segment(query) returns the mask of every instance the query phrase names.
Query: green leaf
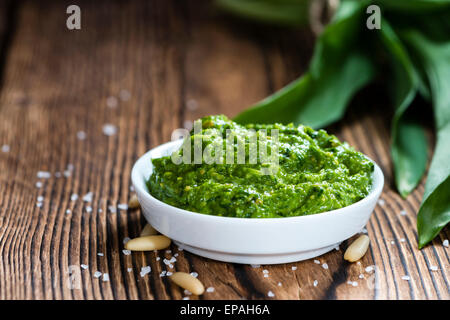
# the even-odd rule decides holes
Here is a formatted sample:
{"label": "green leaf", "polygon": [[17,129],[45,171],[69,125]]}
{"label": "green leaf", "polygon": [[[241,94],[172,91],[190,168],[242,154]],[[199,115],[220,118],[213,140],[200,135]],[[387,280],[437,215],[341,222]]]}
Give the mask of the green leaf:
{"label": "green leaf", "polygon": [[392,162],[393,160],[396,186],[400,194],[405,198],[416,187],[426,170],[427,156],[427,142],[425,132],[422,126],[407,116],[402,116],[398,122],[395,134],[391,146]]}
{"label": "green leaf", "polygon": [[405,197],[417,186],[426,169],[427,157],[427,142],[425,132],[422,126],[405,112],[416,95],[418,87],[418,78],[416,75],[413,64],[405,48],[387,21],[383,19],[381,33],[381,40],[388,52],[394,74],[391,86],[395,112],[392,122],[392,129],[391,152],[394,169],[396,186],[401,195]]}
{"label": "green leaf", "polygon": [[364,20],[367,1],[343,1],[334,19],[325,29],[317,41],[313,57],[308,72],[302,77],[296,80],[279,91],[239,114],[234,120],[240,123],[270,123],[274,122],[304,124],[315,128],[325,126],[340,119],[343,115],[348,103],[356,91],[371,81],[375,73],[372,62],[362,51],[357,49],[357,43]]}
{"label": "green leaf", "polygon": [[432,161],[430,167],[422,203],[418,213],[417,225],[419,236],[419,248],[421,248],[431,241],[450,220],[450,150],[449,146],[450,134],[450,42],[436,42],[432,41],[417,31],[403,32],[403,37],[408,43],[411,49],[422,64],[430,86],[435,119],[437,135],[437,140]]}
{"label": "green leaf", "polygon": [[240,16],[246,18],[268,23],[291,26],[296,26],[304,24],[308,22],[308,17],[309,1],[305,0],[225,0],[215,0],[216,4],[223,9]]}
{"label": "green leaf", "polygon": [[450,201],[448,200],[450,193],[450,175],[441,184],[436,187],[436,191],[431,193],[422,204],[417,220],[417,225],[419,232],[419,248],[422,248],[439,234],[442,229],[450,220]]}

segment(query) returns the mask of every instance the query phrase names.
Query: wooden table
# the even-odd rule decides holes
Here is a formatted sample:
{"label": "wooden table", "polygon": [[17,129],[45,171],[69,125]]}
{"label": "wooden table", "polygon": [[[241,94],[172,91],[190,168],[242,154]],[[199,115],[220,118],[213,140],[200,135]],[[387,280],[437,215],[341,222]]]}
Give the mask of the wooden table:
{"label": "wooden table", "polygon": [[[441,244],[449,236],[448,227],[424,250],[417,250],[416,215],[423,191],[423,184],[404,201],[394,190],[389,150],[389,101],[377,85],[357,96],[344,120],[327,129],[380,163],[385,174],[386,182],[382,198],[367,226],[372,246],[360,263],[348,263],[342,259],[347,242],[340,249],[319,257],[320,265],[312,260],[257,268],[247,265],[224,263],[202,258],[171,246],[172,253],[159,252],[123,254],[123,239],[137,237],[145,222],[139,210],[111,212],[107,207],[127,202],[130,196],[130,171],[135,160],[149,149],[170,139],[172,131],[203,115],[223,113],[232,116],[302,74],[311,56],[314,39],[308,30],[288,31],[282,29],[257,27],[219,13],[208,2],[190,1],[173,2],[169,1],[77,1],[82,13],[82,30],[71,31],[66,28],[66,9],[70,2],[7,1],[0,2],[0,145],[4,149],[0,153],[0,299],[182,299],[186,294],[159,273],[166,269],[163,259],[179,253],[174,270],[196,272],[206,287],[214,287],[214,292],[206,293],[199,299],[265,299],[271,290],[277,299],[449,299],[449,250]],[[112,124],[118,131],[109,137],[103,133],[104,124]],[[151,266],[151,273],[141,277],[140,272],[142,266]],[[51,178],[38,178],[38,171],[51,172]],[[84,202],[81,197],[92,191],[92,202]],[[95,271],[108,274],[109,279],[95,278]],[[73,194],[79,195],[78,200],[70,200]],[[263,270],[268,270],[269,276],[263,277]]]}

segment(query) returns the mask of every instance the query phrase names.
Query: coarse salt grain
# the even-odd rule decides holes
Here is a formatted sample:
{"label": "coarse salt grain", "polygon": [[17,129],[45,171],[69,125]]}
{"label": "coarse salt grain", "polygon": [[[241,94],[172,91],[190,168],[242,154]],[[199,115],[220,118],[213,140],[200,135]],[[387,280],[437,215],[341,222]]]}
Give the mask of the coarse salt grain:
{"label": "coarse salt grain", "polygon": [[129,91],[124,89],[122,89],[121,91],[120,89],[119,96],[120,100],[124,101],[128,101],[131,97],[131,95]]}
{"label": "coarse salt grain", "polygon": [[292,268],[290,268],[294,271],[297,270],[297,266],[292,266]]}
{"label": "coarse salt grain", "polygon": [[81,264],[80,267],[85,270],[88,269],[88,265],[84,264]]}
{"label": "coarse salt grain", "polygon": [[38,171],[37,174],[37,178],[43,179],[47,179],[51,178],[51,173],[47,171]]}
{"label": "coarse salt grain", "polygon": [[55,172],[54,175],[56,178],[60,178],[61,176],[61,172]]}
{"label": "coarse salt grain", "polygon": [[87,206],[85,209],[87,213],[91,213],[93,210],[91,206]]}
{"label": "coarse salt grain", "polygon": [[42,202],[44,199],[44,197],[42,196],[38,196],[37,199],[38,202]]}
{"label": "coarse salt grain", "polygon": [[1,151],[4,153],[8,153],[10,150],[10,146],[6,144],[4,144],[3,146],[2,144]]}
{"label": "coarse salt grain", "polygon": [[262,275],[266,278],[268,278],[270,276],[267,274]]}
{"label": "coarse salt grain", "polygon": [[117,98],[113,96],[109,96],[106,100],[106,105],[110,108],[116,108],[118,104],[118,100]]}
{"label": "coarse salt grain", "polygon": [[127,268],[127,272],[131,272],[132,270],[132,268]]}
{"label": "coarse salt grain", "polygon": [[445,239],[442,244],[443,244],[443,246],[448,248],[449,246],[449,240],[447,239]]}
{"label": "coarse salt grain", "polygon": [[315,287],[317,287],[318,283],[318,280],[314,280],[313,285]]}
{"label": "coarse salt grain", "polygon": [[372,272],[374,270],[374,266],[369,266],[365,268],[365,271],[368,273]]}
{"label": "coarse salt grain", "polygon": [[363,273],[362,275],[361,273],[359,276],[360,279],[363,279],[364,277]]}
{"label": "coarse salt grain", "polygon": [[192,295],[192,294],[189,290],[185,289],[184,292],[185,295],[188,296]]}
{"label": "coarse salt grain", "polygon": [[401,216],[406,216],[407,215],[407,211],[405,210],[401,210],[400,213]]}
{"label": "coarse salt grain", "polygon": [[41,208],[43,204],[41,203],[43,202],[37,202],[36,205],[38,208]]}
{"label": "coarse salt grain", "polygon": [[126,255],[130,255],[131,253],[131,251],[126,249],[122,250],[123,254]]}
{"label": "coarse salt grain", "polygon": [[275,295],[272,291],[268,291],[268,295],[267,293],[268,297],[274,297]]}
{"label": "coarse salt grain", "polygon": [[115,125],[111,124],[104,124],[102,128],[103,133],[107,136],[112,136],[116,134],[117,132],[117,127]]}
{"label": "coarse salt grain", "polygon": [[156,257],[156,261],[160,261],[161,258],[158,256]]}
{"label": "coarse salt grain", "polygon": [[409,281],[411,279],[410,276],[406,275],[404,276],[402,276],[401,279],[404,280]]}
{"label": "coarse salt grain", "polygon": [[265,274],[268,274],[270,272],[266,269],[265,269],[261,271]]}
{"label": "coarse salt grain", "polygon": [[197,109],[198,108],[198,104],[196,100],[193,99],[189,99],[186,103],[187,108],[192,111]]}
{"label": "coarse salt grain", "polygon": [[193,122],[189,120],[185,120],[183,123],[183,126],[185,129],[190,131],[193,127]]}
{"label": "coarse salt grain", "polygon": [[78,195],[74,193],[75,194],[72,194],[70,199],[72,200],[70,201],[76,201],[78,199]]}
{"label": "coarse salt grain", "polygon": [[430,270],[433,271],[437,271],[438,269],[438,267],[436,266],[430,266]]}
{"label": "coarse salt grain", "polygon": [[102,253],[97,253],[98,256],[104,256],[104,254]]}
{"label": "coarse salt grain", "polygon": [[251,267],[254,268],[258,268],[261,266],[258,264],[251,264]]}
{"label": "coarse salt grain", "polygon": [[405,238],[401,238],[400,241],[401,242],[406,242],[406,239]]}
{"label": "coarse salt grain", "polygon": [[380,200],[379,198],[378,203],[380,206],[384,206],[385,202],[385,200],[381,199]]}
{"label": "coarse salt grain", "polygon": [[68,208],[66,211],[66,214],[70,214],[71,212],[70,208],[69,210]]}
{"label": "coarse salt grain", "polygon": [[196,272],[191,272],[190,275],[196,278],[198,277],[198,273]]}
{"label": "coarse salt grain", "polygon": [[123,240],[123,244],[125,244],[131,240],[129,237],[125,237]]}
{"label": "coarse salt grain", "polygon": [[115,207],[111,205],[109,206],[108,207],[109,212],[113,213],[117,213],[117,211],[116,207]]}
{"label": "coarse salt grain", "polygon": [[77,134],[77,139],[80,140],[85,140],[86,138],[86,133],[83,131],[78,131]]}
{"label": "coarse salt grain", "polygon": [[103,275],[103,279],[101,279],[105,282],[109,281],[109,274],[108,273],[104,273]]}
{"label": "coarse salt grain", "polygon": [[318,260],[314,260],[315,265],[316,264],[320,264],[320,261]]}
{"label": "coarse salt grain", "polygon": [[282,285],[282,283],[280,282],[278,282],[278,286],[281,287]]}
{"label": "coarse salt grain", "polygon": [[94,277],[96,278],[99,278],[102,274],[102,272],[97,271],[94,273]]}
{"label": "coarse salt grain", "polygon": [[322,267],[327,270],[329,268],[327,264],[328,263],[324,263],[323,262]]}
{"label": "coarse salt grain", "polygon": [[143,277],[147,274],[149,274],[151,271],[151,267],[149,266],[144,266],[146,267],[141,267],[140,276]]}
{"label": "coarse salt grain", "polygon": [[354,287],[358,286],[358,284],[355,280],[354,282],[353,280],[352,285]]}
{"label": "coarse salt grain", "polygon": [[181,299],[186,300],[190,300],[190,297],[184,297]]}
{"label": "coarse salt grain", "polygon": [[122,203],[121,204],[117,204],[119,205],[117,206],[119,210],[124,210],[124,211],[128,210],[128,204]]}
{"label": "coarse salt grain", "polygon": [[172,251],[170,250],[166,250],[165,253],[168,254],[172,253]]}
{"label": "coarse salt grain", "polygon": [[206,289],[207,290],[205,291],[210,293],[215,291],[215,288],[213,287],[209,287]]}
{"label": "coarse salt grain", "polygon": [[43,186],[42,182],[36,182],[35,186],[38,188],[41,188]]}
{"label": "coarse salt grain", "polygon": [[92,202],[93,196],[93,192],[89,192],[83,196],[82,199],[85,202]]}
{"label": "coarse salt grain", "polygon": [[174,274],[173,273],[169,271],[166,273],[166,276],[170,276]]}

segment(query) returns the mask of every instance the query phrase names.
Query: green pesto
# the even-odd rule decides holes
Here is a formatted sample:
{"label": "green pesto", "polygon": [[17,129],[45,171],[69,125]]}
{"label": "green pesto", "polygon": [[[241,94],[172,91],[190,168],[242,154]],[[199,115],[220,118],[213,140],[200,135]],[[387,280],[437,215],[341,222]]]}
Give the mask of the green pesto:
{"label": "green pesto", "polygon": [[[147,183],[150,193],[158,199],[168,204],[184,209],[210,215],[247,218],[268,218],[310,215],[340,208],[350,205],[364,198],[370,191],[372,183],[373,163],[346,143],[342,143],[333,135],[329,135],[323,130],[316,131],[306,126],[283,125],[279,124],[261,125],[254,124],[239,125],[222,115],[202,118],[202,127],[203,147],[215,142],[223,145],[226,129],[232,129],[241,140],[245,142],[247,150],[249,141],[244,135],[250,129],[255,129],[258,135],[263,128],[269,136],[272,129],[278,129],[278,153],[279,167],[277,172],[272,175],[261,174],[261,170],[268,165],[259,163],[253,164],[210,164],[174,164],[170,156],[151,160],[155,168]],[[208,128],[217,129],[218,135],[211,135],[206,132]],[[265,141],[269,146],[271,142],[268,137]],[[193,140],[194,136],[192,131],[189,139]],[[237,139],[234,147],[237,151]]]}

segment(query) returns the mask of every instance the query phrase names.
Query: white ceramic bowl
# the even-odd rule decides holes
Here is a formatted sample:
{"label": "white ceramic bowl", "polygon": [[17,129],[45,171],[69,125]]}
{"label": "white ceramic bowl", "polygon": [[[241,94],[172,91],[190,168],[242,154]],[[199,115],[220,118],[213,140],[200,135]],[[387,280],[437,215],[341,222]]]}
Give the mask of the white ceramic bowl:
{"label": "white ceramic bowl", "polygon": [[282,218],[267,218],[263,219],[223,217],[196,213],[171,206],[153,197],[148,191],[146,183],[152,172],[151,159],[169,155],[181,145],[182,139],[161,145],[151,150],[138,159],[132,170],[132,181],[145,217],[151,225],[161,233],[169,237],[179,246],[190,252],[212,259],[229,262],[251,264],[274,264],[298,261],[312,258],[328,252],[350,237],[361,231],[366,224],[374,208],[383,188],[384,178],[381,169],[375,164],[372,190],[367,197],[347,207],[314,215]]}

